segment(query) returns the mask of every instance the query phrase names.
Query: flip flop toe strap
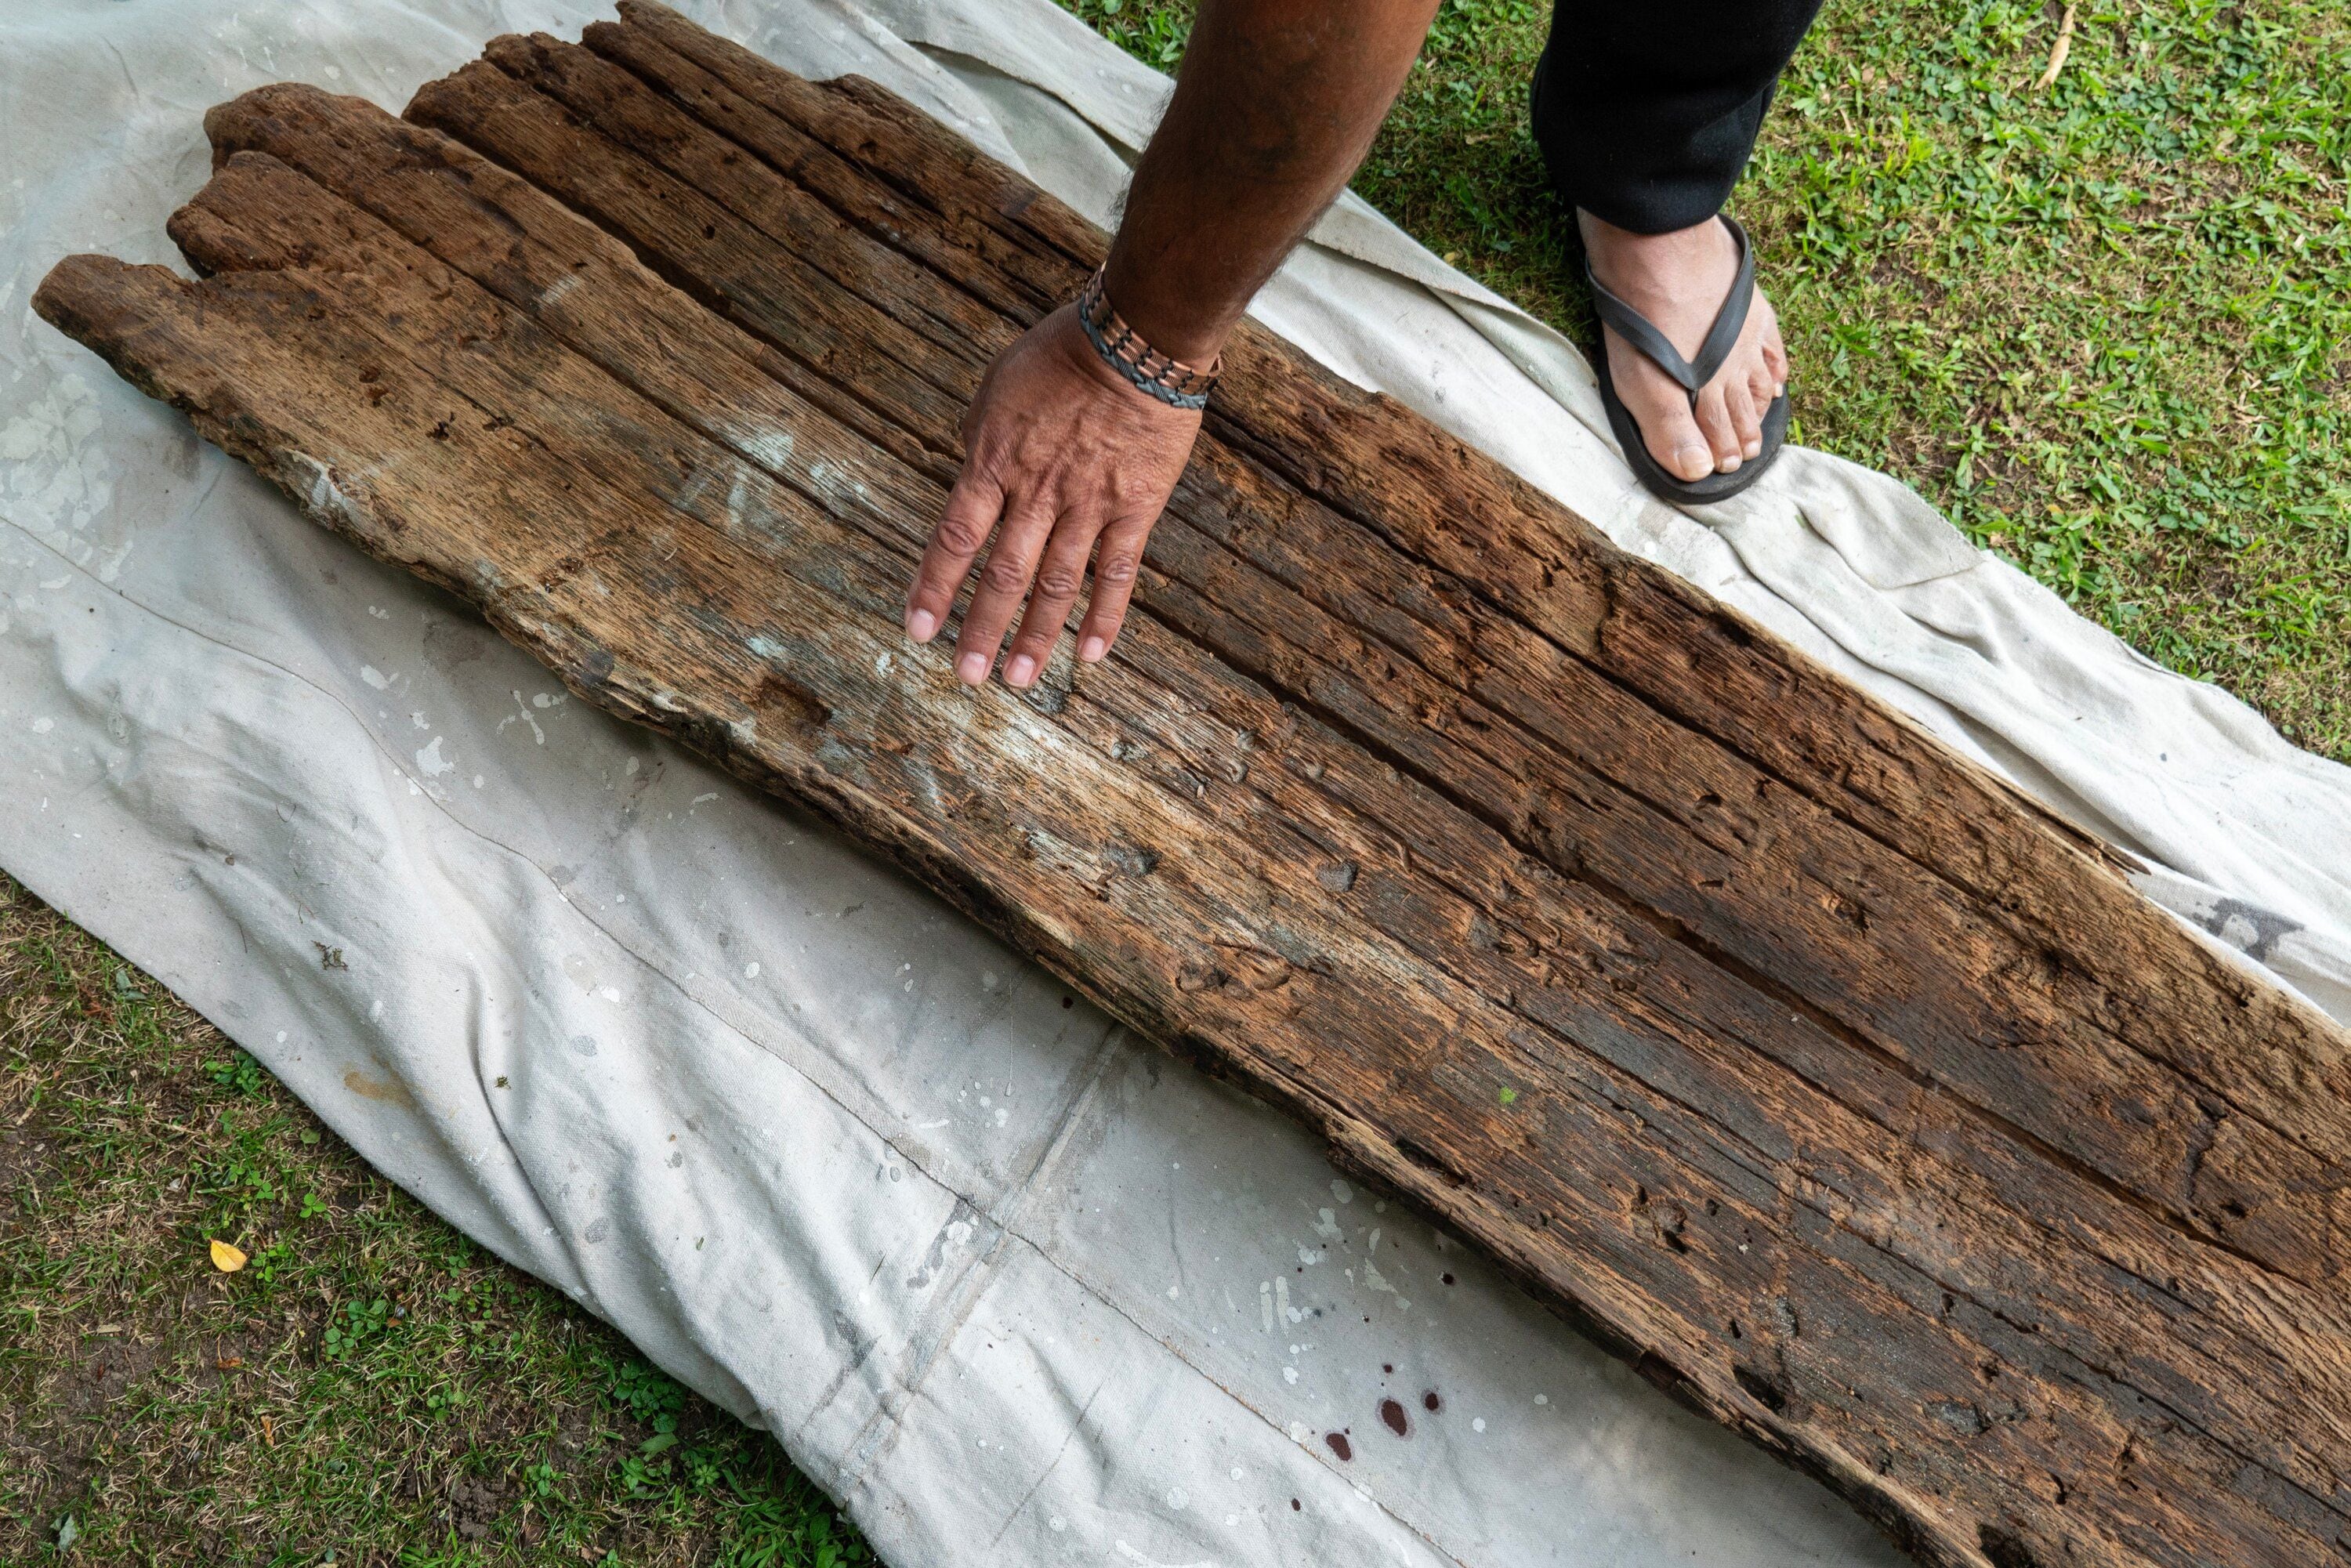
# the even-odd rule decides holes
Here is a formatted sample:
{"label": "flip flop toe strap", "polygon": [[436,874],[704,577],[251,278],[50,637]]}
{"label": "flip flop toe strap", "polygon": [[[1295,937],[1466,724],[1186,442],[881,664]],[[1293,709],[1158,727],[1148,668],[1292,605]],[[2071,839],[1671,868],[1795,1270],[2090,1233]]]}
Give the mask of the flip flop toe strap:
{"label": "flip flop toe strap", "polygon": [[1733,236],[1740,255],[1736,277],[1693,361],[1683,357],[1663,332],[1592,276],[1587,257],[1586,275],[1601,319],[1684,388],[1694,411],[1700,390],[1719,372],[1735,345],[1748,318],[1753,296],[1754,262],[1747,235],[1737,222],[1725,215],[1719,219]]}

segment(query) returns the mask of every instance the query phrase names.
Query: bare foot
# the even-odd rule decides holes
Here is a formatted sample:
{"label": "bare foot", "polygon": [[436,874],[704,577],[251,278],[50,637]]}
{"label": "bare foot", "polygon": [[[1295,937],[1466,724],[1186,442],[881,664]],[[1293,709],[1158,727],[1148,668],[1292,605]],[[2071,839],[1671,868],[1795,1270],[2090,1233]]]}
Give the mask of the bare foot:
{"label": "bare foot", "polygon": [[[1638,424],[1651,454],[1670,474],[1692,482],[1716,472],[1729,474],[1761,453],[1761,418],[1784,388],[1789,370],[1774,311],[1759,287],[1739,340],[1719,371],[1700,390],[1694,415],[1685,390],[1612,329],[1604,331],[1608,367],[1618,395]],[[1725,300],[1739,267],[1737,243],[1727,227],[1712,217],[1690,228],[1656,235],[1636,235],[1579,211],[1577,217],[1596,279],[1660,329],[1683,355],[1694,358]]]}

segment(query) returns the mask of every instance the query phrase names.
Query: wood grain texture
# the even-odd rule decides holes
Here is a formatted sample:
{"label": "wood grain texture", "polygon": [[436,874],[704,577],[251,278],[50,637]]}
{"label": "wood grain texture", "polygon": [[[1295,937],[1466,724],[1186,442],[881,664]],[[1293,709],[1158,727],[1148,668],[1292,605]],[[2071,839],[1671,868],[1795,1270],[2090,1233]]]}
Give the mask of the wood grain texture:
{"label": "wood grain texture", "polygon": [[59,263],[35,306],[355,544],[463,593],[583,696],[823,810],[1143,1030],[1286,1107],[1353,1168],[1439,1216],[1682,1398],[1827,1480],[1928,1562],[1977,1567],[2351,1563],[2351,1364],[2344,1287],[2346,1039],[2321,1015],[2255,982],[2135,894],[2112,859],[1865,695],[1399,406],[1344,385],[1254,326],[1235,343],[1198,451],[1151,544],[1129,632],[1107,664],[1081,670],[1063,649],[1034,691],[967,690],[896,626],[905,582],[960,457],[956,423],[988,357],[1077,287],[1104,239],[1070,210],[867,82],[806,83],[661,9],[632,1],[579,44],[511,37],[392,116],[298,85],[263,89],[212,111],[216,175],[170,226],[204,282],[86,256]]}

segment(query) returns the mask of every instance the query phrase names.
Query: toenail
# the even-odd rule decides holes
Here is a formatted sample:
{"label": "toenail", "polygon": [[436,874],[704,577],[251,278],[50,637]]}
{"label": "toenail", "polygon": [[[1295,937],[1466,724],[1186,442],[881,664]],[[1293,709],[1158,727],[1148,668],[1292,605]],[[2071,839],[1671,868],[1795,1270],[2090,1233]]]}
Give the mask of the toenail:
{"label": "toenail", "polygon": [[1761,450],[1761,444],[1759,438],[1748,442],[1744,448],[1744,457],[1750,459],[1760,456]]}
{"label": "toenail", "polygon": [[1737,455],[1721,459],[1718,465],[1719,472],[1726,474],[1735,472],[1740,465],[1741,460]]}
{"label": "toenail", "polygon": [[1673,455],[1675,465],[1686,479],[1699,477],[1713,467],[1713,455],[1708,448],[1696,444],[1685,444],[1676,448]]}

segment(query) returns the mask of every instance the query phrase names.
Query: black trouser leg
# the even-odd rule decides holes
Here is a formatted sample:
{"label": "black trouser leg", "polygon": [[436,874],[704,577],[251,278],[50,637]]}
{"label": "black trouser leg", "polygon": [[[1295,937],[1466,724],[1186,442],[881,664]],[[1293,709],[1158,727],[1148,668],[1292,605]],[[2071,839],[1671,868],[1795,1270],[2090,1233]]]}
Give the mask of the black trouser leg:
{"label": "black trouser leg", "polygon": [[1820,0],[1557,0],[1548,45],[1534,74],[1532,130],[1562,197],[1609,223],[1640,233],[1663,233],[1697,225],[1721,210],[1750,154],[1779,76],[1819,9]]}

